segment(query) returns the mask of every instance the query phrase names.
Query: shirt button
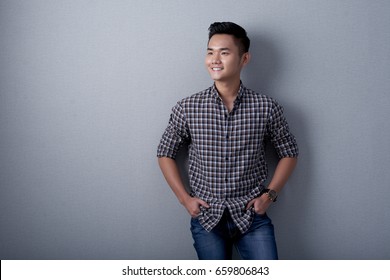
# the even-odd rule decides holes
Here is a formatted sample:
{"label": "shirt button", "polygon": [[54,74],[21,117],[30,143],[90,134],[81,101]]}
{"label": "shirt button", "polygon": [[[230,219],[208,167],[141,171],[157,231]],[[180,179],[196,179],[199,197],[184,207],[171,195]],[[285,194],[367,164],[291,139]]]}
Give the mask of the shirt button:
{"label": "shirt button", "polygon": [[227,161],[230,159],[227,157],[224,159]]}

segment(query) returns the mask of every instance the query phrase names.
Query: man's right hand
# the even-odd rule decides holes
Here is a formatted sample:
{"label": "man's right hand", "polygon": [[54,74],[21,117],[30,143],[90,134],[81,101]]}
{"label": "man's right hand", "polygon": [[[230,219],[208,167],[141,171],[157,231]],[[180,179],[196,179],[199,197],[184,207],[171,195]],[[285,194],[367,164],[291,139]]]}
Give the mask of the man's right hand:
{"label": "man's right hand", "polygon": [[187,210],[191,216],[193,218],[194,218],[198,217],[201,211],[200,208],[200,206],[207,208],[211,207],[204,201],[199,198],[195,197],[188,197],[183,203],[183,205]]}
{"label": "man's right hand", "polygon": [[167,157],[162,157],[158,159],[160,167],[169,185],[182,205],[185,207],[191,216],[191,217],[196,218],[200,213],[200,205],[206,208],[210,207],[206,202],[196,197],[191,197],[186,190],[180,176],[180,173],[175,160]]}

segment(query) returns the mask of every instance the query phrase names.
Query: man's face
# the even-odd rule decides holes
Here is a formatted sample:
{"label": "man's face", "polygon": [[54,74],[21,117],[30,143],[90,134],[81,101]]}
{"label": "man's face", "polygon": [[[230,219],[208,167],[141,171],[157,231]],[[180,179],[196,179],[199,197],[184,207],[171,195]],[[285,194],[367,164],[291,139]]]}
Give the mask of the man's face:
{"label": "man's face", "polygon": [[235,39],[232,35],[222,34],[216,34],[209,40],[205,64],[207,68],[212,79],[217,82],[225,82],[240,79],[240,74],[241,70],[245,64],[249,61],[249,53],[240,54],[240,51]]}

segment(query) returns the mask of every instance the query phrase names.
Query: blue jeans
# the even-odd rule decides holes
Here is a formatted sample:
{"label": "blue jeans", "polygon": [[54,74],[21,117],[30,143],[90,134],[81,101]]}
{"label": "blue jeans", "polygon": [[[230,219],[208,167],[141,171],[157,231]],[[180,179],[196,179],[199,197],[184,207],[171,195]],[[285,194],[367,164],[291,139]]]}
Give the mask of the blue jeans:
{"label": "blue jeans", "polygon": [[243,235],[234,223],[227,210],[225,211],[219,223],[209,233],[204,229],[196,218],[191,218],[191,230],[194,241],[194,246],[200,260],[224,260],[231,259],[234,245],[242,259],[247,260],[273,260],[278,259],[274,230],[271,219],[266,214],[262,215],[254,214],[254,218],[251,226]]}

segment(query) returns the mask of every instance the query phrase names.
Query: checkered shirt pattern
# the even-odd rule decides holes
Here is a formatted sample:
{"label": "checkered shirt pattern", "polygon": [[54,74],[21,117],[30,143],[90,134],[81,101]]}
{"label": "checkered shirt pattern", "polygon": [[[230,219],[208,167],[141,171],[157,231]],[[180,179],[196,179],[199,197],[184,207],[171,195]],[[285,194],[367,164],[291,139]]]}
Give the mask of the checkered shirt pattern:
{"label": "checkered shirt pattern", "polygon": [[168,157],[174,159],[181,146],[187,142],[189,146],[189,176],[191,191],[191,195],[206,201],[211,207],[207,209],[201,206],[201,213],[198,218],[203,227],[209,232],[218,223],[225,209],[227,208],[239,230],[243,233],[250,227],[254,216],[253,209],[245,210],[247,203],[259,195],[264,186],[268,171],[265,159],[265,140],[270,138],[280,158],[298,156],[298,148],[295,138],[290,132],[281,106],[271,98],[248,89],[241,83],[238,95],[234,103],[233,111],[229,112],[223,103],[214,85],[210,88],[179,101],[173,108],[168,125],[160,141],[157,152],[157,157]]}

